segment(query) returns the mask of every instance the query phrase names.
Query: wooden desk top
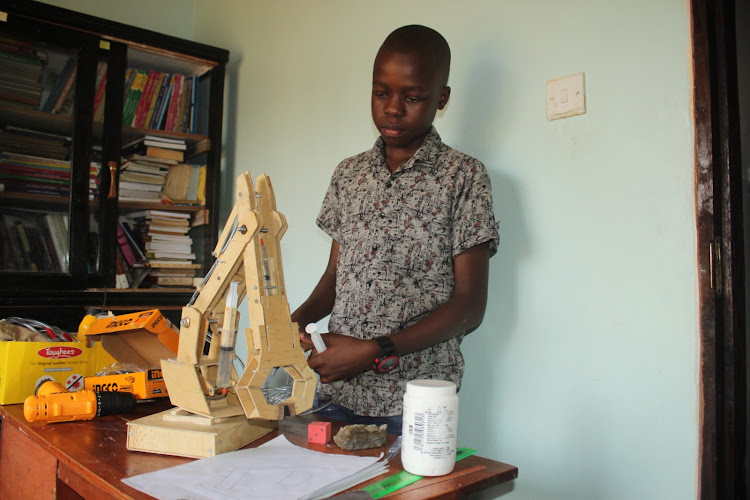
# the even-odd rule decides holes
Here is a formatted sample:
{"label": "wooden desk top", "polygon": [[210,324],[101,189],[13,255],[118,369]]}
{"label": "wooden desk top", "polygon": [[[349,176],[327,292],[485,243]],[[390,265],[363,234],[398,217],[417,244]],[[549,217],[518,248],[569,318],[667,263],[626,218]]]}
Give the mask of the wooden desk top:
{"label": "wooden desk top", "polygon": [[[17,428],[58,460],[58,477],[86,498],[147,499],[151,497],[122,483],[121,479],[186,463],[194,459],[130,451],[126,450],[126,436],[127,422],[172,407],[166,399],[155,402],[139,404],[135,412],[125,415],[102,417],[87,421],[46,424],[27,422],[23,414],[23,405],[0,405],[0,415],[3,419],[3,433],[7,424]],[[458,462],[454,471],[449,475],[421,480],[388,496],[394,499],[430,499],[463,497],[516,478],[519,470],[514,466],[476,456],[470,456]],[[283,419],[277,429],[248,446],[256,446],[276,437],[281,433],[293,444],[316,451],[364,456],[376,456],[386,451],[395,438],[389,435],[385,447],[353,452],[339,449],[332,441],[326,445],[307,443],[307,424],[314,420],[327,420],[312,414]],[[390,461],[389,475],[403,470],[399,455]],[[388,477],[384,475],[352,488],[356,490]],[[332,436],[344,424],[332,422]]]}

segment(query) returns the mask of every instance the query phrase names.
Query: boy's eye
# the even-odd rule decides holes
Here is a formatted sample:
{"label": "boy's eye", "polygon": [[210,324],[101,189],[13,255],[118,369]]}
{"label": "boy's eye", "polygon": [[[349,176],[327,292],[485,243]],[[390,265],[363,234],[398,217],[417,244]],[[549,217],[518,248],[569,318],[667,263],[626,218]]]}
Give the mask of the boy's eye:
{"label": "boy's eye", "polygon": [[405,100],[410,103],[416,103],[420,102],[423,98],[422,97],[414,96],[406,96]]}
{"label": "boy's eye", "polygon": [[374,95],[378,97],[383,97],[387,95],[387,92],[380,90],[373,90],[373,95]]}

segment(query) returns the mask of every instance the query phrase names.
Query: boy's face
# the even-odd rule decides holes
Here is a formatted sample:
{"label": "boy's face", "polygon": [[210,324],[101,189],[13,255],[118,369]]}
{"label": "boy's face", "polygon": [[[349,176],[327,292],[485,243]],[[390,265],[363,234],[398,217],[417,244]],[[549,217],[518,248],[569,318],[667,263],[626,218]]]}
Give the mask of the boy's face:
{"label": "boy's face", "polygon": [[444,109],[450,94],[450,88],[443,85],[433,56],[413,51],[401,52],[384,49],[377,54],[374,66],[371,106],[373,120],[386,144],[386,149],[397,148],[413,155],[421,145],[431,126],[438,109]]}

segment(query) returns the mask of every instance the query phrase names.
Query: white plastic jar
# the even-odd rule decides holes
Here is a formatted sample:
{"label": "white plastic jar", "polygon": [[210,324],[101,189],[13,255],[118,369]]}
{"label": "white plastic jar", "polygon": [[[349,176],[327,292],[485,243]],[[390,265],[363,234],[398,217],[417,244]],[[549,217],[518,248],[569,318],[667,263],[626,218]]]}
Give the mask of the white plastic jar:
{"label": "white plastic jar", "polygon": [[401,458],[404,469],[410,473],[422,476],[437,476],[450,473],[455,468],[458,424],[458,397],[456,393],[456,385],[452,382],[440,380],[415,380],[407,383],[403,404],[403,417]]}

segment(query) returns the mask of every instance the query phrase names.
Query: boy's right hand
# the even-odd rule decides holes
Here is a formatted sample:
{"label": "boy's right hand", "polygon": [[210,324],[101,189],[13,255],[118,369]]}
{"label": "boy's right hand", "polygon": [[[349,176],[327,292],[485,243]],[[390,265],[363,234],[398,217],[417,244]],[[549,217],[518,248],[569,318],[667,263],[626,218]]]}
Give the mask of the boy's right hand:
{"label": "boy's right hand", "polygon": [[[308,359],[308,364],[320,377],[321,383],[329,383],[350,378],[371,369],[373,361],[380,351],[379,345],[372,340],[362,340],[348,336],[331,333],[323,335],[327,349],[321,353],[313,352]],[[304,338],[300,337],[304,342],[312,342],[307,333]]]}

